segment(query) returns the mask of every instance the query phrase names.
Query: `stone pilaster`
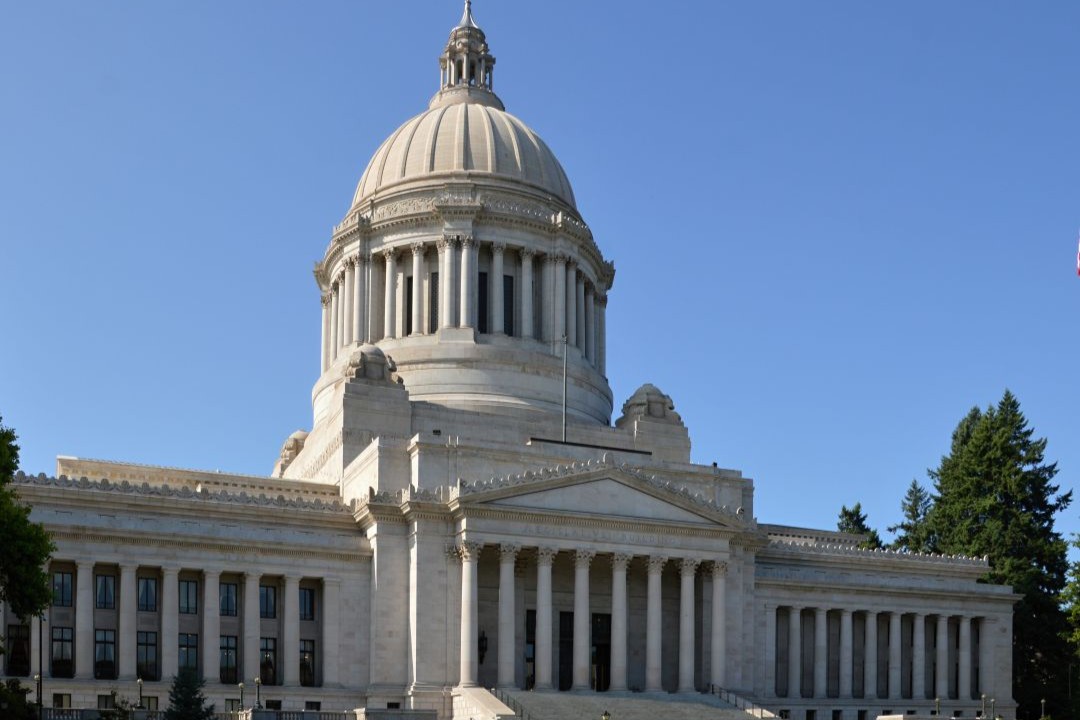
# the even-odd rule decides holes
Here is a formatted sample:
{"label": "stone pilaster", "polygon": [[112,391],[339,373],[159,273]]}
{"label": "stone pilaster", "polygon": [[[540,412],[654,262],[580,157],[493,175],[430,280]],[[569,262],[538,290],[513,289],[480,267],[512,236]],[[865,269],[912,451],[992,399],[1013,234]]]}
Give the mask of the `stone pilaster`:
{"label": "stone pilaster", "polygon": [[694,558],[682,558],[680,565],[679,665],[678,692],[694,692],[695,659],[694,655],[695,581],[696,570],[701,560]]}

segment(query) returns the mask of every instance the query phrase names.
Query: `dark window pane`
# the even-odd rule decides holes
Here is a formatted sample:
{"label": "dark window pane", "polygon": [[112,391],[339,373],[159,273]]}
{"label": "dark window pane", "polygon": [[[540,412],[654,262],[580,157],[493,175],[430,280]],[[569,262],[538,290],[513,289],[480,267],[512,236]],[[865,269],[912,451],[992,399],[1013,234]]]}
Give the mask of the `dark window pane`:
{"label": "dark window pane", "polygon": [[51,633],[51,670],[54,677],[70,678],[74,676],[73,651],[73,628],[67,627],[53,627]]}
{"label": "dark window pane", "polygon": [[6,649],[6,676],[30,676],[30,626],[17,624],[7,626],[7,635],[4,641]]}
{"label": "dark window pane", "polygon": [[222,635],[220,639],[220,649],[219,670],[220,680],[222,683],[233,684],[238,682],[237,659],[237,646],[238,640],[237,636]]}
{"label": "dark window pane", "polygon": [[198,635],[191,633],[181,633],[179,636],[179,652],[178,669],[183,670],[185,669],[198,670]]}
{"label": "dark window pane", "polygon": [[141,577],[138,580],[138,610],[148,612],[156,612],[157,608],[157,578]]}
{"label": "dark window pane", "polygon": [[138,631],[137,636],[137,677],[147,680],[158,680],[158,660],[157,633],[149,631]]}
{"label": "dark window pane", "polygon": [[72,574],[69,572],[55,572],[53,575],[53,606],[72,607]]}
{"label": "dark window pane", "polygon": [[98,575],[95,579],[95,607],[98,609],[115,609],[115,577],[111,575]]}
{"label": "dark window pane", "polygon": [[182,614],[197,614],[198,610],[198,582],[191,580],[181,580],[179,583],[179,612]]}
{"label": "dark window pane", "polygon": [[94,663],[94,675],[96,679],[116,679],[116,662],[115,653],[116,649],[115,630],[95,630]]}
{"label": "dark window pane", "polygon": [[300,616],[300,620],[305,621],[311,621],[315,620],[315,590],[311,588],[300,588],[299,606]]}
{"label": "dark window pane", "polygon": [[[514,320],[514,277],[511,275],[504,275],[503,280],[503,295],[504,299],[502,325],[504,333],[509,336],[515,335]],[[499,323],[499,318],[494,321]]]}
{"label": "dark window pane", "polygon": [[276,638],[260,638],[260,676],[262,684],[268,685],[272,685],[276,684]]}
{"label": "dark window pane", "polygon": [[260,618],[272,619],[276,617],[276,587],[272,586],[266,586],[260,585]]}
{"label": "dark window pane", "polygon": [[300,682],[302,686],[315,686],[315,644],[314,640],[302,639],[300,642]]}
{"label": "dark window pane", "polygon": [[238,586],[234,583],[222,583],[219,588],[220,604],[220,616],[236,616],[238,612],[237,598],[238,596]]}

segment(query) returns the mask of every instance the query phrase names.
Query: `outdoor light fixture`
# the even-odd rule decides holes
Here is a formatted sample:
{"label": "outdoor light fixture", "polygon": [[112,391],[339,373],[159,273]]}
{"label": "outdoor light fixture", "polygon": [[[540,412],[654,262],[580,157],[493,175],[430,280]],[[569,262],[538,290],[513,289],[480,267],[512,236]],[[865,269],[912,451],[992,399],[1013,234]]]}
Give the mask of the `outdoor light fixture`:
{"label": "outdoor light fixture", "polygon": [[987,697],[984,692],[981,696],[982,707],[980,716],[985,718],[986,712],[986,703]]}
{"label": "outdoor light fixture", "polygon": [[478,648],[479,664],[483,664],[488,647],[488,640],[485,631],[481,629],[478,640]]}
{"label": "outdoor light fixture", "polygon": [[244,706],[244,683],[239,681],[238,686],[240,694],[240,709],[242,710]]}
{"label": "outdoor light fixture", "polygon": [[142,709],[143,707],[143,679],[139,676],[136,681],[138,686],[139,700],[137,708]]}
{"label": "outdoor light fixture", "polygon": [[935,697],[935,715],[940,715],[940,697]]}
{"label": "outdoor light fixture", "polygon": [[606,710],[602,713],[601,718],[601,720],[611,720],[611,716],[609,712]]}
{"label": "outdoor light fixture", "polygon": [[1040,700],[1041,707],[1040,718],[1044,718],[1046,717],[1045,708],[1046,699],[1044,698]]}
{"label": "outdoor light fixture", "polygon": [[991,705],[991,715],[994,720],[996,720],[997,715],[996,714],[996,700],[992,697],[990,701]]}
{"label": "outdoor light fixture", "polygon": [[257,696],[255,707],[257,709],[261,709],[261,685],[262,683],[260,675],[254,678],[254,682],[256,686]]}

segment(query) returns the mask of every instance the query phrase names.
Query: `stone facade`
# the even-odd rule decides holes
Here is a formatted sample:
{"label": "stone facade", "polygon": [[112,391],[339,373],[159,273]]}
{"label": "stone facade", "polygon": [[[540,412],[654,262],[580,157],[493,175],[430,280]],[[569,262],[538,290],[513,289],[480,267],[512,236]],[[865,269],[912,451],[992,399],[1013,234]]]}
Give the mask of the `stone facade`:
{"label": "stone facade", "polygon": [[987,572],[986,560],[859,550],[858,538],[833,532],[760,524],[753,514],[753,482],[736,471],[691,463],[689,434],[670,397],[648,383],[635,392],[612,423],[613,399],[606,378],[606,308],[615,273],[580,215],[567,176],[543,140],[505,109],[493,90],[494,57],[467,4],[440,60],[442,86],[426,111],[407,122],[377,150],[315,273],[322,304],[321,367],[313,391],[313,428],[288,436],[267,478],[60,457],[55,478],[18,476],[16,487],[58,543],[50,569],[57,595],[43,622],[3,616],[11,643],[4,674],[25,678],[43,670],[46,703],[92,707],[112,690],[133,698],[138,677],[144,695],[165,704],[169,679],[185,664],[205,675],[208,695],[222,710],[259,700],[286,709],[434,710],[439,717],[492,717],[507,710],[483,688],[669,693],[724,691],[791,717],[859,720],[888,711],[928,713],[939,699],[943,712],[974,717],[986,693],[1010,716],[1012,591],[977,582]]}

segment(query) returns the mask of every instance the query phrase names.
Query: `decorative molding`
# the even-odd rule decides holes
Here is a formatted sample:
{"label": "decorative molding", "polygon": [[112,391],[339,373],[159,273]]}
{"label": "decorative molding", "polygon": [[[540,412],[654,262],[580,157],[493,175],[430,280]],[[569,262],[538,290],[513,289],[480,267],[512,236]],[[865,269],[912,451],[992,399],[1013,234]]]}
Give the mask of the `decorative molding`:
{"label": "decorative molding", "polygon": [[553,562],[555,557],[559,552],[558,548],[543,546],[537,548],[536,553],[537,561],[537,565],[546,565],[550,566]]}
{"label": "decorative molding", "polygon": [[576,568],[583,568],[588,569],[597,552],[590,550],[584,550],[580,549],[575,551],[574,561]]}
{"label": "decorative molding", "polygon": [[521,549],[521,545],[508,543],[504,543],[499,545],[500,553],[500,561],[503,563],[513,563]]}
{"label": "decorative molding", "polygon": [[990,569],[988,556],[978,557],[971,556],[905,552],[887,549],[865,549],[843,544],[824,544],[791,542],[779,540],[773,540],[768,543],[768,549],[783,551],[789,553],[886,559],[937,564],[949,564]]}
{"label": "decorative molding", "polygon": [[468,560],[477,561],[484,546],[483,542],[467,540],[457,544],[459,557],[464,561]]}
{"label": "decorative molding", "polygon": [[696,571],[698,566],[701,562],[701,560],[697,558],[681,558],[680,569],[682,574],[694,574]]}
{"label": "decorative molding", "polygon": [[667,563],[668,559],[666,556],[650,555],[647,559],[647,569],[650,574],[657,573],[661,573],[665,564]]}
{"label": "decorative molding", "polygon": [[619,570],[626,571],[629,564],[633,560],[634,555],[627,553],[615,553],[612,558],[612,565],[614,570]]}
{"label": "decorative molding", "polygon": [[372,213],[372,219],[376,222],[411,215],[428,214],[435,210],[434,198],[428,197],[413,197],[377,206]]}
{"label": "decorative molding", "polygon": [[719,578],[727,575],[728,565],[726,561],[713,561],[711,570],[714,578]]}
{"label": "decorative molding", "polygon": [[422,257],[425,253],[426,246],[425,243],[419,241],[411,243],[410,247],[414,256],[418,255]]}

